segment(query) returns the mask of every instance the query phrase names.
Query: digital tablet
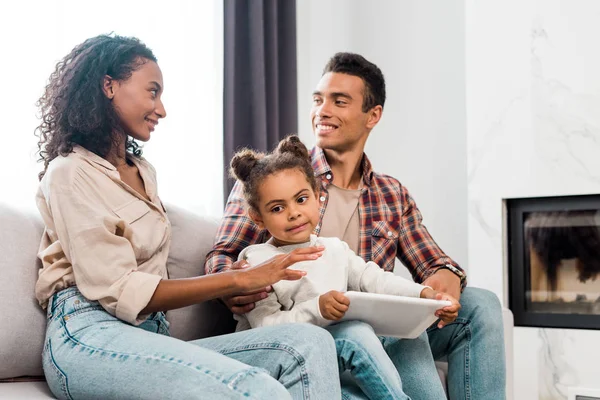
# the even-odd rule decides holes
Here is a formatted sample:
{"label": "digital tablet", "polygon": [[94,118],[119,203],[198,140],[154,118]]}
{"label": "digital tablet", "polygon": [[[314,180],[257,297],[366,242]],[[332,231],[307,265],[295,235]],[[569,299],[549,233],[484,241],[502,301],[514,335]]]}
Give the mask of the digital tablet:
{"label": "digital tablet", "polygon": [[441,300],[436,300],[390,295],[350,291],[344,293],[350,301],[350,306],[342,320],[361,320],[371,325],[377,335],[412,339],[417,337],[438,319],[435,315],[435,311],[446,306],[451,305],[451,301]]}

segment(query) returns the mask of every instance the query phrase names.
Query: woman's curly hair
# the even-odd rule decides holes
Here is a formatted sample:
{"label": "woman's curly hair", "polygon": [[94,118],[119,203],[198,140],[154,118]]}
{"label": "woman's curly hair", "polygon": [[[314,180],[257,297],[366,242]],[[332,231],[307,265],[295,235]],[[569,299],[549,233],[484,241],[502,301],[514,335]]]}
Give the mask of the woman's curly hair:
{"label": "woman's curly hair", "polygon": [[36,129],[36,134],[39,138],[38,147],[40,161],[44,160],[44,169],[39,175],[40,181],[47,169],[50,162],[59,155],[65,156],[73,151],[73,145],[80,145],[104,158],[108,155],[113,145],[122,137],[127,137],[126,150],[136,156],[141,156],[141,150],[138,144],[124,132],[117,114],[111,102],[104,93],[103,88],[104,79],[107,75],[118,81],[125,81],[136,70],[149,60],[156,62],[156,58],[151,50],[136,38],[124,37],[110,34],[98,36],[88,39],[76,47],[57,64],[43,95],[36,104],[40,108],[42,122]]}

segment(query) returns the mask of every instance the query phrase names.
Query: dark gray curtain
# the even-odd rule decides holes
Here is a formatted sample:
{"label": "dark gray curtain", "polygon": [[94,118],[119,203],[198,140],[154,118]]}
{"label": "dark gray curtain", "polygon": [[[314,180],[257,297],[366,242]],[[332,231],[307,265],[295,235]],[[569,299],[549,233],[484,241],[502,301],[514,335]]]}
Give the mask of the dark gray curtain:
{"label": "dark gray curtain", "polygon": [[245,146],[249,146],[260,151],[271,151],[280,139],[291,133],[297,132],[296,18],[296,0],[224,0],[224,7],[224,147],[225,178],[224,190],[226,199],[234,183],[227,173],[229,162],[236,151]]}

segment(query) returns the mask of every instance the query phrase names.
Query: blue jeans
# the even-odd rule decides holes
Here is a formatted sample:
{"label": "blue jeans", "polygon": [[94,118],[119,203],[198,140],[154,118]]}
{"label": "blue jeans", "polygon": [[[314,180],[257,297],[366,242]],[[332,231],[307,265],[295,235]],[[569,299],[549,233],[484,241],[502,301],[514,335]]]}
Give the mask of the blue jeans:
{"label": "blue jeans", "polygon": [[164,313],[155,313],[137,328],[109,315],[96,301],[88,301],[74,286],[54,294],[49,304],[47,329],[43,355],[43,367],[51,392],[60,399],[195,399],[199,398],[222,399],[335,399],[341,396],[338,384],[334,341],[326,330],[306,324],[284,325],[187,342],[170,337]]}
{"label": "blue jeans", "polygon": [[349,371],[362,392],[370,399],[379,399],[410,400],[402,390],[402,384],[396,368],[383,347],[381,342],[374,332],[372,327],[364,322],[356,321],[347,321],[326,327],[334,339],[338,355],[338,362],[340,374]]}
{"label": "blue jeans", "polygon": [[[500,303],[495,294],[486,290],[475,288],[466,288],[461,297],[460,302],[462,306],[456,321],[440,330],[433,326],[416,339],[408,340],[385,337],[381,339],[384,348],[397,369],[401,378],[403,391],[414,400],[444,399],[446,397],[434,364],[434,360],[447,360],[449,364],[448,379],[448,397],[453,400],[480,400],[504,400],[506,396],[506,380],[503,323]],[[342,394],[348,399],[366,399],[353,382],[342,379]]]}

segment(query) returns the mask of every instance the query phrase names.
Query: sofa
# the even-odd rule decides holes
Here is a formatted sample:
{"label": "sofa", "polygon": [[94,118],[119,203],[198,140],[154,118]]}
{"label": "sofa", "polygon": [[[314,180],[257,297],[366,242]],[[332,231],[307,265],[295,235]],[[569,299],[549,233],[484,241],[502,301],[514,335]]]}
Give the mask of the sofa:
{"label": "sofa", "polygon": [[[0,294],[0,304],[3,326],[0,330],[0,399],[54,399],[43,378],[41,356],[46,320],[45,314],[38,305],[34,295],[34,288],[40,263],[36,256],[43,228],[42,222],[36,210],[17,209],[0,203],[0,275],[2,279]],[[169,205],[167,209],[172,225],[172,245],[167,266],[169,278],[181,278],[202,275],[204,259],[212,244],[219,220],[199,216],[181,208]],[[184,341],[232,332],[234,328],[234,321],[229,311],[219,301],[212,301],[168,312],[167,317],[171,324],[171,334]],[[512,388],[512,314],[507,309],[503,314],[507,352],[508,388]],[[438,371],[444,383],[448,367],[443,363],[438,363]],[[508,398],[513,398],[510,391]]]}

